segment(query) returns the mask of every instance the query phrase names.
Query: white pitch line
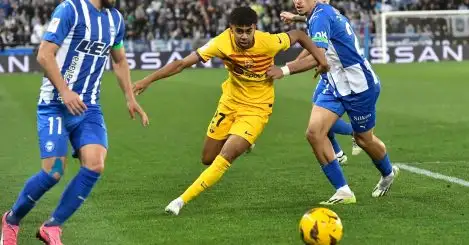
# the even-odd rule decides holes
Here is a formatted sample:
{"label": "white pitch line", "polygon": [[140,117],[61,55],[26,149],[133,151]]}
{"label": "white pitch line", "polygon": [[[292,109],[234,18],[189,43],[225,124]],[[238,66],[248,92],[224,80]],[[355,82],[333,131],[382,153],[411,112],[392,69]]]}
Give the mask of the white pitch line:
{"label": "white pitch line", "polygon": [[407,165],[408,164],[402,163],[397,163],[395,165],[397,166],[401,169],[414,173],[426,176],[432,178],[446,181],[452,183],[467,187],[469,187],[469,181],[468,181],[451,176],[447,176],[442,174],[419,168]]}
{"label": "white pitch line", "polygon": [[407,163],[410,164],[414,165],[417,164],[417,165],[424,164],[465,164],[469,163],[468,161],[430,161],[428,162],[417,162]]}

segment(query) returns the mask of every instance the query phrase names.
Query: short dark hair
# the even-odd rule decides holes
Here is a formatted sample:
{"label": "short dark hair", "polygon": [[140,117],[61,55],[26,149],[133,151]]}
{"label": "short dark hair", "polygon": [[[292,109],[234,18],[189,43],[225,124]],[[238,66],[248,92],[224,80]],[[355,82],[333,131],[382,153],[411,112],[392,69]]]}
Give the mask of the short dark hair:
{"label": "short dark hair", "polygon": [[229,23],[230,25],[243,26],[250,26],[254,24],[255,25],[257,24],[258,18],[257,14],[252,8],[248,7],[238,7],[233,10],[230,15],[229,19]]}

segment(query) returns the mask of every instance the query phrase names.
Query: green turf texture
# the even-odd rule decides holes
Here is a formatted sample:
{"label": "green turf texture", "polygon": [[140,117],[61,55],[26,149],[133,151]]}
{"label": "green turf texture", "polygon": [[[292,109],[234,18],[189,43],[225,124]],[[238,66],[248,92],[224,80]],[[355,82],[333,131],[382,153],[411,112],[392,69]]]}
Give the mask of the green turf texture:
{"label": "green turf texture", "polygon": [[[63,240],[66,245],[193,244],[301,244],[297,225],[302,214],[333,194],[333,190],[320,169],[304,136],[311,107],[310,99],[316,84],[310,72],[276,81],[276,101],[272,117],[253,152],[238,159],[219,184],[186,206],[177,218],[163,213],[164,207],[186,189],[205,167],[200,164],[200,154],[206,128],[216,108],[226,71],[220,69],[186,70],[179,75],[156,83],[139,99],[151,118],[150,128],[142,128],[138,121],[130,121],[123,96],[112,73],[106,73],[102,88],[102,104],[108,128],[110,147],[104,175],[84,205],[64,226]],[[468,63],[448,63],[376,65],[375,69],[382,82],[382,91],[378,106],[377,135],[386,143],[391,159],[396,162],[417,163],[410,165],[468,180],[469,116],[467,107],[469,103]],[[469,244],[469,201],[468,188],[402,171],[389,196],[381,199],[371,199],[371,191],[379,178],[379,174],[365,154],[355,157],[351,156],[351,137],[339,136],[339,140],[349,157],[349,165],[343,169],[359,201],[356,205],[332,207],[342,219],[344,226],[344,237],[341,244],[359,245],[392,244]],[[0,210],[5,211],[12,205],[27,178],[38,171],[40,166],[36,129],[36,106],[41,78],[40,74],[1,75],[0,82]],[[22,222],[19,245],[41,244],[33,238],[35,230],[52,212],[66,183],[73,177],[78,168],[77,160],[69,160],[65,178],[39,202],[37,206]],[[149,72],[135,71],[132,75],[134,79],[141,79]]]}

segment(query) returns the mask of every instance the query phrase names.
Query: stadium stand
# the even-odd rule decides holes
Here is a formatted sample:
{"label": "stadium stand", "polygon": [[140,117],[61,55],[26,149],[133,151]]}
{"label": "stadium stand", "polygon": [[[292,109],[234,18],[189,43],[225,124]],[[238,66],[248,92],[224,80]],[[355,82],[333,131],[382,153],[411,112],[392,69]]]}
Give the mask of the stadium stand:
{"label": "stadium stand", "polygon": [[[162,41],[190,39],[195,41],[212,37],[226,28],[227,24],[227,15],[235,6],[250,5],[260,15],[258,29],[275,33],[294,27],[303,29],[303,25],[293,26],[285,25],[280,20],[279,15],[282,10],[288,9],[292,10],[292,2],[288,0],[261,0],[255,1],[243,0],[138,0],[119,0],[117,5],[124,17],[127,28],[127,39],[134,41],[147,41],[158,40]],[[47,26],[49,17],[56,6],[60,1],[54,0],[0,0],[0,52],[6,47],[16,47],[17,51],[21,52],[21,47],[28,45],[34,46],[40,43],[42,34]],[[350,19],[357,33],[363,34],[365,23],[371,23],[370,27],[371,33],[375,32],[375,23],[380,12],[399,10],[426,10],[449,9],[469,9],[469,0],[399,0],[383,1],[371,0],[365,1],[359,0],[345,1],[332,1],[334,5]],[[405,30],[409,32],[424,32],[426,27],[405,23],[392,23],[396,30]],[[399,25],[407,25],[405,29],[398,26]]]}

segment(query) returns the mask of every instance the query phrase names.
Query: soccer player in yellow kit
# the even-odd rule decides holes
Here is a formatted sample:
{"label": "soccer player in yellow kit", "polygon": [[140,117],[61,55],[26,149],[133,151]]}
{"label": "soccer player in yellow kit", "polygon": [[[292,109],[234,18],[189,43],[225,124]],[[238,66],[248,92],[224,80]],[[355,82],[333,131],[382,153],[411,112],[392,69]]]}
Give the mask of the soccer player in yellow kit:
{"label": "soccer player in yellow kit", "polygon": [[[317,70],[318,74],[329,70],[325,57],[303,31],[295,30],[287,33],[273,34],[256,31],[257,15],[250,7],[238,7],[230,15],[230,28],[211,40],[204,46],[181,60],[175,61],[141,80],[134,85],[134,93],[141,94],[153,82],[176,74],[200,61],[206,62],[215,56],[222,59],[229,73],[228,78],[222,85],[222,95],[216,112],[208,128],[201,161],[206,165],[210,165],[199,177],[181,196],[174,200],[166,207],[165,211],[177,215],[182,207],[206,189],[218,182],[236,158],[248,150],[262,132],[270,117],[274,100],[274,88],[273,79],[267,77],[266,72],[274,63],[274,57],[279,51],[286,50],[293,44],[298,42],[315,57],[319,64]],[[282,71],[288,75],[288,70]]]}

